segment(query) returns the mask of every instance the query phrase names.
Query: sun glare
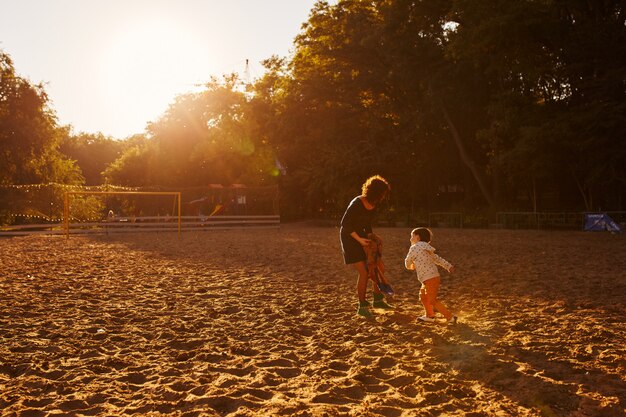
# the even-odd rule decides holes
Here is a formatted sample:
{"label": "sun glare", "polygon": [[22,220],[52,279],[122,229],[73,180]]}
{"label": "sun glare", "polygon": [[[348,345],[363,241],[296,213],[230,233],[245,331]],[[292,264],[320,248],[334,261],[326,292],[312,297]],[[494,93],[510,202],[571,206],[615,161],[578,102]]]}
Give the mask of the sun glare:
{"label": "sun glare", "polygon": [[166,21],[151,21],[132,27],[120,32],[117,37],[113,38],[108,53],[104,53],[102,92],[112,111],[118,114],[119,123],[134,126],[137,133],[143,132],[146,122],[154,120],[172,103],[175,96],[196,89],[196,85],[209,79],[208,69],[210,61],[208,48],[181,27]]}

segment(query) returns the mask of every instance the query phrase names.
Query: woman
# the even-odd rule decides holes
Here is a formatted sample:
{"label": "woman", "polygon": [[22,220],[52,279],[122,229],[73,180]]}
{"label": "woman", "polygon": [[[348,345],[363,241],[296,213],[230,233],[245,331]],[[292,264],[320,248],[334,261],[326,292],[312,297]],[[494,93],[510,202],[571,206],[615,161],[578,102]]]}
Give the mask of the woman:
{"label": "woman", "polygon": [[[370,318],[372,314],[369,309],[370,305],[366,300],[366,295],[368,276],[366,264],[366,253],[364,249],[369,243],[367,237],[368,233],[372,233],[372,222],[375,207],[381,203],[387,196],[390,190],[388,182],[382,176],[376,175],[367,179],[362,186],[362,194],[354,198],[348,206],[341,221],[340,238],[345,264],[353,266],[358,272],[357,292],[359,303],[357,314]],[[384,301],[384,296],[376,284],[372,283],[374,301],[373,306],[377,308],[393,308]]]}

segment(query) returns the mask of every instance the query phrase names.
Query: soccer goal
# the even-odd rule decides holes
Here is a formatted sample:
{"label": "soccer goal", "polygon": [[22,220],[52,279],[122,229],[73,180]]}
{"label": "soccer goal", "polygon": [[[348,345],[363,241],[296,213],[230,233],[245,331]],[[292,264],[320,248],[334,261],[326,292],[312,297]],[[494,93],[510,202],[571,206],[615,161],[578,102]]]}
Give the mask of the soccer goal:
{"label": "soccer goal", "polygon": [[210,184],[202,186],[172,189],[122,187],[113,185],[85,186],[58,184],[32,184],[28,185],[0,185],[0,236],[11,236],[37,234],[73,234],[172,231],[205,231],[217,229],[246,228],[273,228],[280,227],[278,186],[258,186]]}
{"label": "soccer goal", "polygon": [[119,191],[66,191],[64,195],[63,223],[65,235],[69,239],[70,229],[74,233],[101,233],[159,231],[177,231],[180,239],[181,231],[181,192]]}

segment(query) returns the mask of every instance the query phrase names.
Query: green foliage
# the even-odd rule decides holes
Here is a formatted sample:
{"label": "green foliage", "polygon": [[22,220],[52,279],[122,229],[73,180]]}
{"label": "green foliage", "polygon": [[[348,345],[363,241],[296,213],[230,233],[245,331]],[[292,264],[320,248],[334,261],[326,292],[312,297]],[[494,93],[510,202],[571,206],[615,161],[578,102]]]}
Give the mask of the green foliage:
{"label": "green foliage", "polygon": [[131,146],[105,171],[109,182],[122,185],[198,186],[213,183],[231,184],[244,183],[248,185],[264,185],[273,182],[274,159],[271,151],[251,117],[250,103],[240,88],[241,83],[237,76],[231,75],[220,81],[214,79],[206,85],[206,91],[181,95],[158,120],[150,124],[148,130],[149,137]]}
{"label": "green foliage", "polygon": [[106,211],[105,202],[100,198],[93,196],[79,196],[81,195],[72,197],[71,206],[71,221],[99,221],[103,219],[103,215]]}
{"label": "green foliage", "polygon": [[121,156],[109,165],[103,173],[107,182],[121,186],[142,186],[155,185],[155,175],[158,170],[155,161],[155,149],[147,139],[143,139],[135,138],[132,144],[128,146]]}
{"label": "green foliage", "polygon": [[98,182],[102,171],[108,182],[122,185],[203,186],[210,183],[281,184],[282,212],[290,217],[317,216],[338,217],[368,175],[381,174],[392,182],[390,205],[401,217],[434,211],[493,212],[504,207],[511,210],[580,209],[623,209],[626,178],[626,12],[623,1],[452,0],[434,1],[394,0],[341,0],[335,3],[317,1],[295,42],[291,57],[269,57],[264,63],[267,72],[252,85],[244,86],[236,74],[208,81],[203,92],[181,95],[148,129],[148,134],[121,144],[98,135],[81,134],[73,138],[57,127],[42,86],[32,86],[15,75],[9,58],[3,54],[0,105],[0,183],[55,178],[79,182],[73,164],[55,154],[60,138],[64,138],[63,151],[78,162],[89,184]]}
{"label": "green foliage", "polygon": [[[493,87],[487,108],[488,122],[478,130],[476,137],[483,147],[487,156],[486,167],[493,173],[503,177],[498,191],[509,190],[501,198],[511,207],[514,194],[525,187],[528,194],[541,194],[541,189],[559,193],[561,205],[591,210],[609,206],[619,209],[625,166],[623,141],[625,125],[624,104],[626,97],[626,33],[624,4],[614,1],[593,3],[548,1],[501,2],[496,8],[491,1],[459,1],[458,19],[462,23],[452,37],[451,50],[455,57],[472,62],[479,71],[488,74]],[[577,189],[579,193],[578,204],[574,200],[571,189]]]}
{"label": "green foliage", "polygon": [[48,105],[48,98],[42,85],[34,85],[15,74],[13,63],[10,56],[0,50],[0,184],[22,184],[48,182],[82,183],[83,179],[79,170],[73,162],[63,157],[58,150],[59,143],[67,133],[65,129],[57,126],[56,117]]}
{"label": "green foliage", "polygon": [[390,160],[395,153],[393,141],[396,119],[391,103],[380,77],[385,65],[381,60],[376,31],[372,29],[378,25],[379,15],[374,7],[364,2],[351,2],[345,7],[335,7],[321,2],[316,4],[302,33],[296,38],[294,55],[290,62],[273,58],[266,62],[267,74],[257,83],[256,100],[263,105],[261,122],[279,159],[287,168],[288,173],[283,182],[287,204],[304,214],[319,214],[334,215],[358,190],[358,183],[373,173],[387,173]]}
{"label": "green foliage", "polygon": [[[624,196],[624,110],[626,78],[626,33],[623,1],[590,2],[465,0],[432,2],[397,0],[370,2],[345,0],[337,3],[317,2],[295,43],[294,56],[289,60],[273,57],[266,62],[267,74],[257,84],[257,99],[262,105],[262,122],[276,152],[289,170],[282,184],[292,199],[286,202],[302,214],[340,211],[365,176],[376,171],[390,178],[393,186],[392,205],[398,209],[474,209],[488,202],[494,211],[501,207],[530,209],[524,201],[531,201],[535,210],[550,205],[541,201],[544,194],[558,194],[558,202],[549,208],[593,208],[610,206],[619,209]],[[437,190],[458,184],[465,190],[461,202],[443,198]],[[519,195],[530,195],[531,199],[519,200]]]}
{"label": "green foliage", "polygon": [[105,183],[103,173],[107,167],[117,159],[122,153],[127,148],[133,143],[132,139],[125,141],[117,141],[110,137],[105,137],[102,133],[93,134],[84,132],[76,135],[70,135],[63,139],[60,146],[60,151],[69,158],[75,161],[80,168],[85,179],[85,185],[99,185]]}

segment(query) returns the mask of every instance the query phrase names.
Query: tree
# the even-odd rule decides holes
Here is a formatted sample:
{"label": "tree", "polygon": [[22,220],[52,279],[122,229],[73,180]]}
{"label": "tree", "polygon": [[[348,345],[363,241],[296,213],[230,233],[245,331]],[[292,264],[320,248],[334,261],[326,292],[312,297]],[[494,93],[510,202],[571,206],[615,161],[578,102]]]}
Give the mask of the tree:
{"label": "tree", "polygon": [[16,75],[12,61],[8,54],[0,51],[0,184],[24,184],[46,182],[55,182],[77,184],[84,180],[74,162],[62,157],[58,150],[59,143],[67,133],[67,129],[58,127],[55,114],[49,107],[49,100],[42,85],[32,85],[26,80]]}
{"label": "tree", "polygon": [[[432,2],[419,2],[399,0],[381,2],[381,12],[384,17],[381,29],[381,41],[387,54],[388,70],[385,80],[403,128],[402,142],[405,149],[411,149],[416,156],[414,165],[417,169],[416,177],[440,182],[439,186],[465,184],[466,171],[470,173],[488,205],[494,206],[493,192],[485,181],[484,151],[476,142],[476,132],[485,123],[484,110],[488,102],[490,88],[482,75],[465,62],[454,58],[449,52],[450,39],[458,25],[450,19],[454,17],[452,1]],[[428,184],[418,184],[425,189]],[[461,163],[467,168],[464,172]],[[413,188],[419,185],[414,183]]]}
{"label": "tree", "polygon": [[266,61],[268,72],[257,85],[257,101],[263,103],[264,121],[272,145],[279,159],[287,168],[287,175],[281,181],[291,199],[290,204],[299,206],[296,210],[305,215],[321,212],[326,215],[336,215],[359,188],[359,182],[375,172],[392,177],[395,153],[393,144],[396,120],[380,74],[384,69],[375,29],[379,22],[378,10],[369,2],[350,1],[331,6],[325,2],[317,2],[295,43],[294,55],[289,62],[275,58]]}
{"label": "tree", "polygon": [[[425,1],[403,0],[341,0],[335,4],[317,1],[294,44],[294,54],[288,58],[271,57],[263,63],[268,71],[253,85],[253,96],[243,92],[236,77],[208,83],[205,92],[181,96],[152,127],[145,146],[131,157],[142,160],[147,174],[134,176],[158,184],[204,184],[208,182],[250,182],[279,181],[288,211],[295,216],[337,216],[365,178],[377,172],[390,179],[393,186],[391,205],[399,209],[414,208],[425,210],[517,209],[570,208],[616,207],[622,204],[626,167],[624,141],[625,125],[626,47],[623,2],[465,0]],[[437,191],[449,185],[461,185],[463,196],[444,200]],[[548,191],[560,197],[551,207],[541,194]],[[277,178],[276,159],[287,172]]]}
{"label": "tree", "polygon": [[248,109],[250,105],[245,93],[239,90],[241,85],[237,75],[230,75],[221,80],[211,79],[203,92],[180,95],[159,119],[148,126],[148,137],[140,145],[130,147],[107,171],[108,180],[125,185],[197,186],[213,183],[244,183],[248,185],[265,185],[273,182],[274,159],[271,150],[257,129]]}
{"label": "tree", "polygon": [[103,173],[108,166],[120,156],[125,148],[129,147],[132,141],[117,141],[110,137],[106,137],[101,133],[92,134],[83,132],[76,135],[69,135],[61,142],[60,151],[69,158],[76,161],[84,176],[86,185],[99,185],[104,184],[105,180]]}
{"label": "tree", "polygon": [[542,206],[542,192],[559,195],[552,208],[574,207],[571,190],[578,189],[586,208],[622,204],[624,177],[624,99],[626,82],[624,9],[621,1],[598,2],[457,0],[433,2],[402,0],[359,1],[345,0],[335,3],[317,2],[297,39],[291,60],[275,58],[265,61],[269,72],[256,86],[262,123],[280,160],[287,166],[288,175],[281,180],[301,212],[311,214],[332,205],[337,209],[356,189],[357,181],[373,171],[387,175],[402,193],[393,203],[406,206],[418,201],[421,206],[454,204],[439,201],[436,190],[447,183],[465,185],[465,201],[455,202],[468,208],[487,206],[492,213],[501,208],[520,209],[519,194],[529,194],[532,210]]}
{"label": "tree", "polygon": [[[491,150],[489,164],[493,172],[508,171],[507,184],[523,182],[524,177],[530,180],[534,194],[537,180],[560,192],[563,204],[569,200],[567,178],[576,184],[587,210],[593,209],[593,192],[610,183],[609,189],[623,189],[624,167],[624,147],[621,143],[625,127],[624,106],[626,91],[626,32],[624,3],[619,1],[591,2],[534,1],[516,2],[500,2],[496,8],[492,1],[458,1],[455,12],[459,25],[452,38],[451,51],[462,60],[472,62],[476,68],[488,75],[494,88],[488,109],[489,123],[477,134]],[[605,189],[600,193],[614,202]]]}
{"label": "tree", "polygon": [[151,141],[142,135],[136,135],[126,140],[128,141],[122,154],[105,169],[103,173],[106,183],[124,186],[143,186],[158,185],[156,177],[158,170],[158,165],[156,162],[156,148]]}

